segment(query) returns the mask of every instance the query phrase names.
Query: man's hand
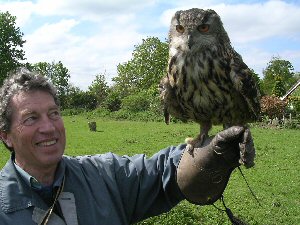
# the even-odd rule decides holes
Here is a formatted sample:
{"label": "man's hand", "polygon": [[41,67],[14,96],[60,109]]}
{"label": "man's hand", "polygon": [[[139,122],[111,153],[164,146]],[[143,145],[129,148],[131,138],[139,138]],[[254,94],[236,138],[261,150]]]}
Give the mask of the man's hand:
{"label": "man's hand", "polygon": [[218,133],[213,137],[208,138],[202,146],[193,150],[193,154],[189,154],[186,150],[182,155],[177,171],[177,182],[179,187],[186,199],[193,203],[202,205],[211,204],[220,198],[225,189],[231,173],[235,168],[242,164],[247,168],[251,168],[254,164],[255,150],[251,134],[248,128],[238,126],[234,126]]}

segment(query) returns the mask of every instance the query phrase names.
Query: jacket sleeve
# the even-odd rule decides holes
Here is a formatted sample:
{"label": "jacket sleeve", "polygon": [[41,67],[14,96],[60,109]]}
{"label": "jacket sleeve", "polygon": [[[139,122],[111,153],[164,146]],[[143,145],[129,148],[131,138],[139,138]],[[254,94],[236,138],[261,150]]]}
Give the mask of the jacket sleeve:
{"label": "jacket sleeve", "polygon": [[125,212],[127,218],[130,223],[134,223],[152,216],[158,215],[169,210],[177,204],[184,198],[179,189],[176,179],[176,171],[182,152],[186,145],[180,145],[176,147],[169,147],[160,151],[149,158],[148,158],[143,154],[132,156],[121,156],[111,153],[97,156],[93,156],[90,158],[100,171],[106,184],[106,188],[110,190],[110,194],[114,195],[114,200],[120,209]]}
{"label": "jacket sleeve", "polygon": [[[170,147],[160,151],[147,160],[146,155],[137,155],[133,157],[125,157],[128,161],[123,164],[116,164],[116,173],[119,177],[117,178],[119,182],[120,192],[123,188],[124,178],[128,175],[130,179],[126,180],[129,182],[126,192],[130,193],[131,189],[135,191],[131,195],[127,195],[123,192],[124,196],[131,202],[133,222],[150,217],[150,216],[157,215],[170,210],[173,207],[183,198],[176,181],[176,171],[182,152],[183,146],[176,147]],[[123,168],[128,168],[132,165],[132,178]],[[133,184],[133,187],[129,187]],[[131,197],[135,196],[135,198]]]}

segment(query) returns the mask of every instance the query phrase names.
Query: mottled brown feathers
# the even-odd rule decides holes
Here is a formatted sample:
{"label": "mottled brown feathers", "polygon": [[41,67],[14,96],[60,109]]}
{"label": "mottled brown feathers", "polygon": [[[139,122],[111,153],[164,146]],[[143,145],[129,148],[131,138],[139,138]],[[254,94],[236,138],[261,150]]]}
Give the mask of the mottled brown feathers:
{"label": "mottled brown feathers", "polygon": [[[172,19],[169,34],[170,41],[169,50],[169,63],[167,76],[162,79],[160,85],[162,99],[164,106],[164,113],[167,123],[169,119],[169,114],[184,121],[191,120],[209,128],[213,124],[242,125],[256,120],[260,111],[260,95],[255,80],[252,76],[251,72],[240,56],[232,47],[228,36],[223,26],[220,18],[214,10],[192,9],[190,10],[176,12]],[[209,27],[209,31],[201,33],[199,27],[204,24]],[[180,25],[184,28],[184,32],[176,32],[176,25]]]}

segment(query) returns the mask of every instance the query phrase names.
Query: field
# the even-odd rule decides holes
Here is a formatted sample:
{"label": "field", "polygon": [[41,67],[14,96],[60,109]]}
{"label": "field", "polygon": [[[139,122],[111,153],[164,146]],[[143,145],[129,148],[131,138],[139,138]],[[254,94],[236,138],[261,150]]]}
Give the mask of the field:
{"label": "field", "polygon": [[[266,129],[254,127],[251,129],[257,151],[256,164],[254,168],[248,170],[241,168],[259,202],[260,206],[251,194],[239,171],[235,170],[225,191],[225,202],[235,215],[252,225],[271,225],[275,224],[290,225],[300,224],[300,162],[300,131],[284,129]],[[97,119],[97,132],[88,131],[87,119],[82,116],[69,117],[64,117],[67,134],[67,142],[66,155],[79,155],[101,153],[110,151],[122,155],[131,155],[139,153],[144,153],[150,156],[159,150],[170,145],[176,145],[183,142],[186,136],[195,136],[199,129],[198,124],[172,124],[168,126],[163,123],[149,122],[116,121]],[[212,206],[196,206],[184,201],[170,212],[144,221],[138,224],[158,224],[167,225],[200,224],[207,225],[222,224],[231,225],[225,213]],[[1,145],[0,150],[1,154],[0,167],[4,165],[9,157],[8,151]],[[212,134],[216,133],[222,127],[214,127]],[[216,202],[217,206],[222,208],[222,203]]]}

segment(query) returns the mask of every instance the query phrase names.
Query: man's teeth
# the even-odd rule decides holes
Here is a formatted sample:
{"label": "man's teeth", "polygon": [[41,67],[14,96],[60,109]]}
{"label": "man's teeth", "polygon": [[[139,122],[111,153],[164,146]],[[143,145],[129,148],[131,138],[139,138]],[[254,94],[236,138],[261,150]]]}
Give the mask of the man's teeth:
{"label": "man's teeth", "polygon": [[44,147],[52,145],[56,143],[56,140],[51,140],[53,141],[48,141],[39,143],[38,145],[40,146],[44,146]]}

